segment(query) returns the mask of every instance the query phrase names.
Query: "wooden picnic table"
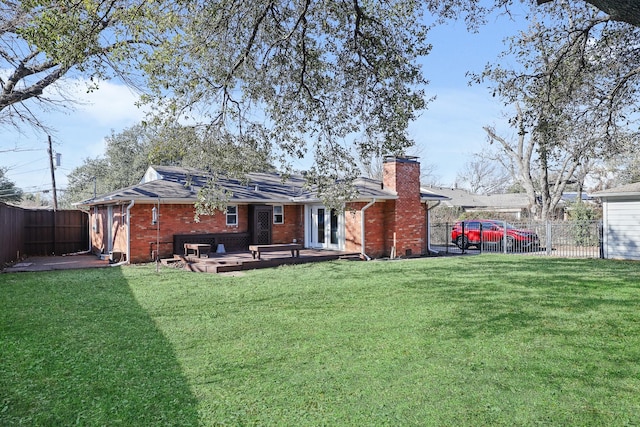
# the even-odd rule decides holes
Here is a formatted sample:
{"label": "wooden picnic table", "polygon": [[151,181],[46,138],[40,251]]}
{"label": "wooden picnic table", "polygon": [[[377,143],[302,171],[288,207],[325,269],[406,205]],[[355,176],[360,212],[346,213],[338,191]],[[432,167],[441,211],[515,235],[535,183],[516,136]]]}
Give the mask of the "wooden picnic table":
{"label": "wooden picnic table", "polygon": [[289,250],[291,251],[291,257],[299,257],[299,251],[303,248],[302,244],[294,243],[288,243],[286,244],[250,245],[249,248],[251,252],[254,260],[256,257],[261,260],[261,252],[271,252]]}
{"label": "wooden picnic table", "polygon": [[201,253],[209,253],[211,249],[211,245],[209,244],[191,243],[185,243],[184,246],[184,253],[186,257],[187,255],[188,257],[190,249],[196,256],[196,257],[200,258]]}

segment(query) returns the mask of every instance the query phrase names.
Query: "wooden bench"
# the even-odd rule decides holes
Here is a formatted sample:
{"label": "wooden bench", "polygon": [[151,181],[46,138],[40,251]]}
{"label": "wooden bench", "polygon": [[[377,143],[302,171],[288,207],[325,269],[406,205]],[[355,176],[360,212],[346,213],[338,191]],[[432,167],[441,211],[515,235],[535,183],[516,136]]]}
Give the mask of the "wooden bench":
{"label": "wooden bench", "polygon": [[200,254],[203,253],[209,253],[211,249],[211,245],[209,244],[189,243],[185,243],[184,246],[184,253],[186,257],[187,255],[188,257],[190,249],[194,253],[196,257],[200,258]]}
{"label": "wooden bench", "polygon": [[302,244],[294,243],[289,243],[287,244],[280,244],[258,245],[250,245],[249,248],[252,254],[254,260],[256,257],[260,259],[261,252],[270,252],[279,251],[290,250],[292,257],[299,257],[299,251],[303,248]]}

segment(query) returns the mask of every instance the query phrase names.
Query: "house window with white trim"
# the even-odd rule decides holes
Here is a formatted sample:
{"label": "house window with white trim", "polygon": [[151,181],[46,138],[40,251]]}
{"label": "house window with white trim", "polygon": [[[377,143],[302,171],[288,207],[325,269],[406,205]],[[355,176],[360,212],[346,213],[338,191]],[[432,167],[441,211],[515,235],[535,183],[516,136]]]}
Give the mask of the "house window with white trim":
{"label": "house window with white trim", "polygon": [[276,224],[284,224],[284,210],[283,205],[274,205],[273,208],[273,223]]}
{"label": "house window with white trim", "polygon": [[226,225],[231,226],[237,226],[238,222],[237,211],[237,206],[235,205],[228,205],[226,211]]}

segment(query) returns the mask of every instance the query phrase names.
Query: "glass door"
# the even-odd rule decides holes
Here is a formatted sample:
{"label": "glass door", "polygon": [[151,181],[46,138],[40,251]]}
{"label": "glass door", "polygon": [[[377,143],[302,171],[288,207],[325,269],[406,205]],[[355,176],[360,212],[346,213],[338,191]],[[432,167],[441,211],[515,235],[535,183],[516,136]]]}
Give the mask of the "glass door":
{"label": "glass door", "polygon": [[343,223],[341,219],[341,215],[334,210],[325,208],[324,206],[314,205],[316,206],[310,206],[308,212],[309,224],[307,238],[307,246],[315,248],[335,249],[338,250],[341,246],[342,232],[341,228]]}

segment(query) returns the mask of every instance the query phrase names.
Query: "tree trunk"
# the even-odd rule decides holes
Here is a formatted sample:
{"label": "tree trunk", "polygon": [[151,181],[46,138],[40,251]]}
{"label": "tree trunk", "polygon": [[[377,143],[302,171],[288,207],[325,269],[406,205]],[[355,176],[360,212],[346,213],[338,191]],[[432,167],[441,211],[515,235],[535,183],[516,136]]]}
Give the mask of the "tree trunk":
{"label": "tree trunk", "polygon": [[551,199],[549,191],[548,157],[545,143],[543,143],[540,148],[540,164],[542,173],[540,179],[541,205],[541,220],[545,221],[550,217],[549,213],[550,203]]}
{"label": "tree trunk", "polygon": [[[584,0],[588,3],[608,14],[613,20],[625,22],[637,27],[640,27],[640,3],[636,0]],[[537,4],[539,5],[553,1],[554,0],[537,0]]]}

